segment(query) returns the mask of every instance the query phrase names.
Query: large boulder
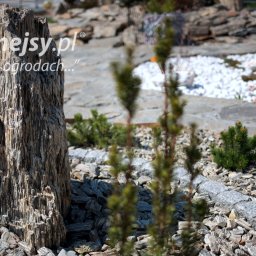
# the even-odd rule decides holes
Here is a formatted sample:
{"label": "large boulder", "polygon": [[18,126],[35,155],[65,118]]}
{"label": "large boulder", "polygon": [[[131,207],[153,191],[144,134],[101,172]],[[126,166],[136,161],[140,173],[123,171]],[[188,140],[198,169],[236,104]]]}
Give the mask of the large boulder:
{"label": "large boulder", "polygon": [[[66,230],[64,220],[69,210],[70,200],[70,169],[68,159],[68,151],[66,137],[66,128],[63,110],[64,80],[64,74],[62,69],[57,67],[61,62],[61,57],[57,54],[56,45],[51,39],[47,23],[44,18],[35,17],[31,10],[12,9],[4,5],[0,5],[0,20],[5,22],[0,23],[0,31],[1,37],[13,42],[18,39],[22,42],[15,49],[10,47],[4,49],[3,44],[0,45],[1,59],[0,67],[1,71],[7,63],[10,67],[16,67],[16,73],[12,68],[1,73],[0,82],[0,168],[1,172],[0,177],[1,182],[0,189],[0,225],[6,225],[23,240],[27,243],[28,251],[35,251],[41,247],[56,247],[65,241]],[[33,50],[27,47],[25,52],[21,51],[21,45],[26,41],[35,38],[39,38],[51,43],[43,54],[41,45]]]}

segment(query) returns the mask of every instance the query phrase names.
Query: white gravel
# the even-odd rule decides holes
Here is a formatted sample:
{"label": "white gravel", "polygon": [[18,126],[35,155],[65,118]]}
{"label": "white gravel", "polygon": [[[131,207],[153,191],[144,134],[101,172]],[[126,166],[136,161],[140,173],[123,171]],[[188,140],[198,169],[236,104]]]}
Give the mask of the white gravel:
{"label": "white gravel", "polygon": [[[241,63],[238,68],[230,67],[222,58],[214,57],[199,56],[184,58],[172,58],[168,61],[174,65],[174,72],[179,75],[179,79],[181,83],[180,88],[184,94],[218,98],[235,99],[241,99],[250,102],[256,102],[256,81],[243,82],[242,77],[244,75],[249,76],[256,68],[256,54],[247,54],[245,55],[231,55],[226,58],[236,60]],[[135,69],[135,74],[142,78],[142,89],[149,90],[156,90],[161,91],[164,77],[157,63],[147,62],[142,64]]]}

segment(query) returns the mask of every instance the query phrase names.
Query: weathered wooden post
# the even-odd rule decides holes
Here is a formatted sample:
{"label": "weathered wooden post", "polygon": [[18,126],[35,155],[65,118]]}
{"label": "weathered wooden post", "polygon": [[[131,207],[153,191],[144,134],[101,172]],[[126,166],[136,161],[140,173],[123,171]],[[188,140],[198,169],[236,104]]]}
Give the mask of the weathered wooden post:
{"label": "weathered wooden post", "polygon": [[[65,238],[65,227],[63,218],[67,213],[70,202],[70,177],[67,150],[66,135],[63,108],[64,74],[60,69],[56,70],[60,58],[57,54],[55,42],[51,42],[46,52],[42,55],[42,44],[38,42],[43,38],[46,42],[50,37],[47,23],[45,19],[34,17],[32,11],[13,9],[4,5],[0,5],[0,115],[0,222],[7,225],[23,240],[27,242],[33,250],[43,246],[49,247],[58,246]],[[44,65],[38,72],[36,64],[40,62]],[[33,45],[39,45],[37,50],[32,51]],[[51,71],[48,66],[52,64]],[[30,39],[34,38],[34,44]],[[30,70],[32,65],[34,69]]]}

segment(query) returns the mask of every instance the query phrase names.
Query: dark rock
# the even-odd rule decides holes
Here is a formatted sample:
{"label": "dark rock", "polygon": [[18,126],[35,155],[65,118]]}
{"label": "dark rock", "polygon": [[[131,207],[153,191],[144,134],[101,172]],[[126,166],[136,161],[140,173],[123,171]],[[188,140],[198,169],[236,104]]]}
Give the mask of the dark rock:
{"label": "dark rock", "polygon": [[253,34],[251,35],[256,34],[256,27],[249,27],[251,28],[247,28],[248,35],[249,34]]}
{"label": "dark rock", "polygon": [[80,205],[71,205],[70,215],[70,219],[72,222],[73,223],[77,223],[82,222],[86,220],[87,213],[85,209],[81,209]]}
{"label": "dark rock", "polygon": [[98,184],[98,188],[103,194],[103,195],[107,196],[111,194],[112,192],[112,185],[109,183],[100,181]]}
{"label": "dark rock", "polygon": [[93,221],[91,220],[87,220],[86,222],[80,223],[71,224],[67,225],[67,232],[78,233],[86,232],[86,233],[92,229],[93,225]]}
{"label": "dark rock", "polygon": [[84,183],[81,188],[83,192],[89,196],[90,197],[95,195],[95,193],[90,187],[90,181],[88,181]]}
{"label": "dark rock", "polygon": [[95,226],[97,229],[98,230],[103,230],[103,226],[105,226],[107,219],[104,217],[100,217],[98,218],[97,218],[95,222]]}
{"label": "dark rock", "polygon": [[86,205],[86,209],[91,212],[99,216],[100,214],[100,210],[101,212],[102,207],[96,200],[92,199],[88,201]]}
{"label": "dark rock", "polygon": [[86,196],[87,195],[83,195],[75,196],[77,195],[73,195],[72,194],[71,199],[74,204],[84,204],[88,203],[89,200],[90,202],[90,197]]}
{"label": "dark rock", "polygon": [[151,212],[152,210],[152,206],[148,203],[144,201],[138,201],[137,206],[138,211],[145,212]]}
{"label": "dark rock", "polygon": [[232,31],[228,34],[231,36],[244,37],[247,35],[248,35],[248,30],[243,28],[242,29],[234,30],[236,31]]}

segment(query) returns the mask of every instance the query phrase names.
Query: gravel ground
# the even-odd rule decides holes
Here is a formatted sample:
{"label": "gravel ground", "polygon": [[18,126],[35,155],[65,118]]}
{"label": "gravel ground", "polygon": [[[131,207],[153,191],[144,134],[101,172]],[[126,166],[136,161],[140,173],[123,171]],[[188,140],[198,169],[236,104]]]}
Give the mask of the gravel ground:
{"label": "gravel ground", "polygon": [[[118,255],[116,251],[107,245],[107,238],[108,219],[107,198],[111,193],[112,184],[114,180],[109,171],[110,166],[106,163],[108,151],[91,149],[86,154],[86,159],[83,155],[83,150],[76,149],[75,152],[72,147],[69,149],[71,169],[72,203],[69,216],[66,220],[67,234],[67,245],[55,251],[43,247],[37,251],[37,255],[44,256],[73,256],[77,255],[104,256]],[[205,198],[209,205],[209,213],[205,218],[199,231],[202,236],[200,256],[249,256],[256,256],[256,231],[247,220],[238,215],[235,210],[230,210],[216,204],[205,194],[199,194],[194,190],[194,199]],[[131,238],[135,241],[135,251],[133,255],[142,256],[149,243],[150,238],[146,233],[147,227],[152,221],[152,213],[150,185],[152,178],[152,172],[145,172],[142,167],[144,162],[153,160],[151,128],[136,128],[136,162],[137,170],[134,176],[134,181],[138,188],[137,221],[137,230]],[[205,130],[198,130],[201,139],[202,159],[197,166],[202,168],[203,175],[211,179],[219,181],[230,187],[245,194],[255,196],[255,173],[253,167],[244,172],[229,172],[223,168],[219,168],[211,161],[210,146],[213,142],[220,144],[219,135]],[[18,237],[5,227],[0,227],[0,255],[31,255],[25,242],[20,241]],[[180,234],[186,223],[184,219],[184,195],[187,191],[183,189],[178,195],[176,202],[176,218],[177,222],[176,233],[172,236],[178,247],[181,242]],[[177,165],[182,166],[184,162],[183,146],[189,145],[189,129],[185,128],[183,132],[177,141]],[[124,179],[121,175],[118,181],[122,183]]]}
{"label": "gravel ground", "polygon": [[[201,142],[199,147],[200,147],[202,154],[202,159],[197,163],[196,167],[200,168],[204,176],[208,177],[213,180],[219,181],[223,183],[227,186],[244,194],[252,196],[256,196],[256,166],[251,166],[242,172],[232,172],[221,167],[218,168],[216,164],[213,161],[211,153],[211,146],[214,142],[214,144],[221,145],[220,134],[212,132],[208,130],[203,130],[201,129],[197,131]],[[151,128],[139,128],[136,133],[137,139],[142,148],[136,148],[135,151],[138,157],[142,157],[148,160],[152,160],[153,156],[153,151],[152,147],[153,139],[151,135]],[[183,151],[184,146],[189,145],[189,129],[185,128],[182,133],[177,140],[177,166],[183,166],[184,164],[185,155]]]}
{"label": "gravel ground", "polygon": [[[98,240],[91,242],[91,240],[83,240],[78,247],[76,243],[70,245],[69,250],[80,251],[81,246],[91,255],[117,255],[104,242],[107,238],[107,216],[108,212],[104,200],[110,192],[110,185],[113,181],[106,162],[107,151],[103,150],[91,151],[86,158],[86,162],[83,162],[83,156],[79,157],[72,156],[70,160],[72,168],[71,176],[73,181],[72,185],[73,197],[73,202],[71,214],[72,217],[68,227],[74,225],[78,221],[76,216],[87,216],[83,221],[89,221],[92,228],[97,235]],[[239,217],[235,210],[230,211],[224,207],[214,204],[207,195],[199,194],[194,190],[194,199],[201,198],[206,198],[210,206],[209,213],[204,220],[200,232],[202,235],[202,250],[199,255],[201,256],[228,255],[255,255],[256,247],[256,232],[246,220]],[[140,171],[135,171],[134,180],[139,189],[138,217],[137,222],[138,228],[133,238],[136,243],[136,251],[134,255],[142,255],[149,242],[149,238],[146,234],[146,229],[152,218],[151,211],[151,202],[150,183],[152,179],[152,173],[145,172],[140,166],[143,160],[150,161],[154,158],[152,147],[151,128],[138,128],[136,131],[136,145],[135,149],[136,165]],[[210,145],[214,142],[220,145],[219,135],[205,130],[199,130],[198,134],[201,140],[200,146],[203,155],[202,160],[198,163],[198,167],[201,167],[203,175],[214,180],[217,180],[245,194],[253,195],[253,191],[247,183],[255,185],[253,170],[252,168],[245,173],[232,173],[232,175],[240,175],[239,178],[230,179],[230,172],[222,168],[218,168],[212,161],[210,151]],[[184,158],[183,147],[189,144],[189,129],[185,128],[183,132],[177,141],[177,166],[182,166],[184,162]],[[182,194],[176,204],[178,226],[176,233],[173,238],[179,245],[180,241],[180,233],[185,224]],[[70,236],[77,240],[77,237],[72,231]],[[119,182],[124,182],[123,177],[120,175]],[[87,199],[82,199],[85,192]],[[81,205],[83,205],[83,212],[81,212]],[[96,248],[99,252],[92,252]],[[186,194],[186,189],[181,191]],[[92,200],[92,202],[88,204],[88,200]],[[99,196],[99,189],[102,193]]]}

